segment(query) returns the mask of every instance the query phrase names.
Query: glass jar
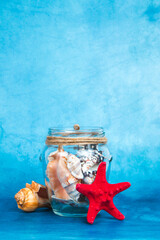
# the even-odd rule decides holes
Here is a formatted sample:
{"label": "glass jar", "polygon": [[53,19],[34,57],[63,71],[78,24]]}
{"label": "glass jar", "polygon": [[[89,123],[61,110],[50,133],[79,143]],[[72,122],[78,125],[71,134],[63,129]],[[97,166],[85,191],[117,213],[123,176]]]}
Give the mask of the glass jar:
{"label": "glass jar", "polygon": [[86,216],[87,214],[89,204],[87,198],[76,190],[76,183],[90,184],[94,181],[99,164],[104,161],[106,162],[106,174],[107,180],[109,176],[110,166],[112,158],[109,152],[106,144],[107,140],[103,128],[93,128],[91,129],[81,128],[76,124],[73,129],[69,129],[49,128],[48,135],[46,140],[46,144],[43,151],[41,155],[41,159],[43,163],[43,170],[45,178],[45,183],[47,187],[48,193],[52,208],[54,213],[63,216]]}

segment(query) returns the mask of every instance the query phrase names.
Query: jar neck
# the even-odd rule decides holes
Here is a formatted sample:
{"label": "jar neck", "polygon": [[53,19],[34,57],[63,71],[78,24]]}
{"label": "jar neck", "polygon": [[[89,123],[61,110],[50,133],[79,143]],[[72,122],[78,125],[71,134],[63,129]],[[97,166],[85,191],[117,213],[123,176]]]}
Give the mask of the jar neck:
{"label": "jar neck", "polygon": [[105,136],[105,132],[104,132],[103,128],[99,127],[95,127],[91,129],[84,127],[83,127],[79,130],[77,130],[69,128],[56,128],[52,127],[48,129],[48,134],[49,136],[60,137],[70,137],[74,138],[75,136],[75,138],[80,137],[103,137]]}

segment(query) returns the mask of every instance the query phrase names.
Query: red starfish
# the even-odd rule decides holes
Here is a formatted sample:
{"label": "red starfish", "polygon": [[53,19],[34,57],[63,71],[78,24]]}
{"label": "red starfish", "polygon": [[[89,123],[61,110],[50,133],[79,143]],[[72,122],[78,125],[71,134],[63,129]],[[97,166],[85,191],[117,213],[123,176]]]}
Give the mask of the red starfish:
{"label": "red starfish", "polygon": [[91,184],[77,184],[76,187],[77,190],[84,195],[89,199],[89,207],[87,217],[87,221],[92,225],[97,215],[100,210],[104,210],[110,214],[114,217],[122,221],[125,217],[115,206],[113,202],[113,197],[120,192],[125,190],[131,186],[132,185],[128,182],[119,183],[115,184],[109,184],[106,179],[106,164],[107,163],[103,162],[99,165],[97,172],[96,177],[93,183]]}

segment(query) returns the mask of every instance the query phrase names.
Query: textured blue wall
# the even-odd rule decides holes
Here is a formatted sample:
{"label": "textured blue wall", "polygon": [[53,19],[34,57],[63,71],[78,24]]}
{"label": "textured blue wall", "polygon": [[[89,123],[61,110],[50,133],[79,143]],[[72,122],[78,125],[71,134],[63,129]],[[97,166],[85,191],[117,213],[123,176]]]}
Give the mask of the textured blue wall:
{"label": "textured blue wall", "polygon": [[70,0],[66,1],[0,0],[1,29],[0,52],[1,58],[0,83],[0,124],[1,128],[0,159],[0,180],[1,196],[7,196],[12,197],[27,182],[33,180],[43,183],[43,179],[39,155],[43,147],[48,127],[53,126],[71,126],[75,123],[90,126],[101,126],[105,128],[108,139],[108,145],[114,158],[110,182],[127,181],[132,182],[132,188],[123,194],[134,199],[152,197],[157,190],[160,196],[159,188],[160,182],[159,174],[160,168],[159,158],[160,148],[160,64],[160,3],[156,1],[122,1]]}

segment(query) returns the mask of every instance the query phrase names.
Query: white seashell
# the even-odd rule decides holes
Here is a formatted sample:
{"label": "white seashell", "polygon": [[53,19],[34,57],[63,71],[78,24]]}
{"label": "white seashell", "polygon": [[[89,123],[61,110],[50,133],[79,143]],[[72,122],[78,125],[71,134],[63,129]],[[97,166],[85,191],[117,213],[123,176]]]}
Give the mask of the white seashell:
{"label": "white seashell", "polygon": [[98,151],[96,150],[87,150],[81,149],[83,150],[79,150],[77,154],[80,159],[82,167],[83,174],[85,172],[97,163],[98,161],[99,156],[98,155]]}
{"label": "white seashell", "polygon": [[77,201],[80,195],[80,194],[76,189],[76,184],[81,181],[79,180],[72,175],[67,167],[67,159],[64,157],[60,157],[57,168],[57,175],[59,180],[61,184],[64,188],[69,196],[71,198],[75,201]]}
{"label": "white seashell", "polygon": [[70,172],[75,178],[79,179],[83,179],[83,172],[82,174],[80,159],[75,156],[76,155],[70,154],[69,155],[67,161],[67,166]]}
{"label": "white seashell", "polygon": [[93,161],[89,160],[87,160],[82,166],[82,171],[85,172],[91,168],[91,167],[95,165],[95,163]]}
{"label": "white seashell", "polygon": [[85,184],[92,184],[95,178],[95,176],[92,177],[86,176],[83,180]]}

